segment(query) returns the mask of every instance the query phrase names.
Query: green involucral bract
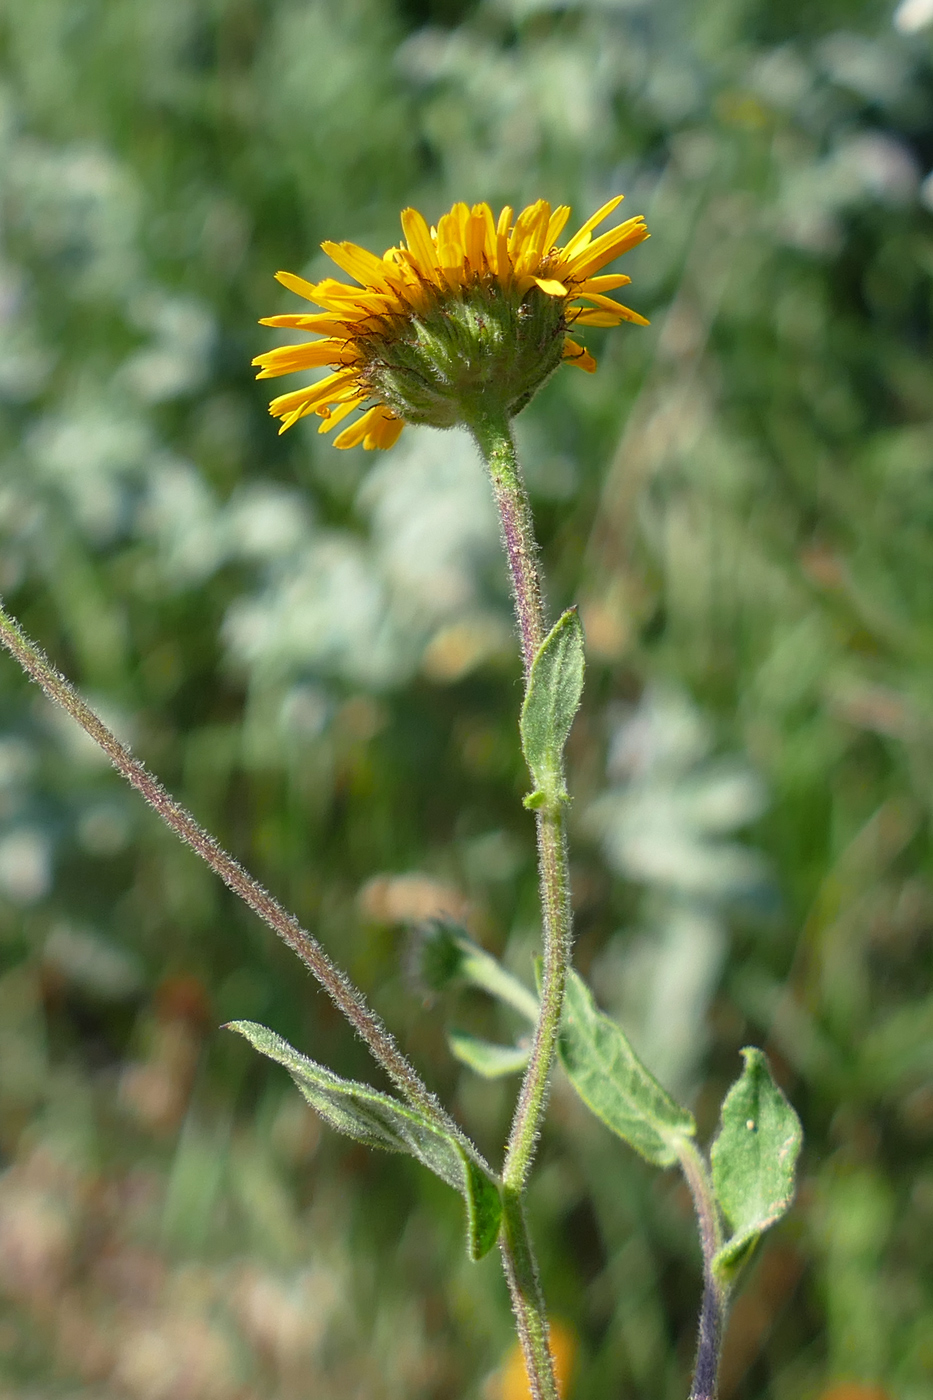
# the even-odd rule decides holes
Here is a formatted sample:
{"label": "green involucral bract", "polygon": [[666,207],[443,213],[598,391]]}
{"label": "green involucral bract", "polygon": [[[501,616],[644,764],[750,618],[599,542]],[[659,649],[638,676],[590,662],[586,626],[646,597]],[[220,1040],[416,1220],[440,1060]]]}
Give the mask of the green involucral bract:
{"label": "green involucral bract", "polygon": [[533,287],[520,299],[495,284],[476,283],[459,297],[434,294],[428,309],[386,322],[380,331],[359,342],[368,355],[359,375],[376,396],[407,422],[446,428],[458,424],[478,407],[487,412],[495,409],[511,418],[520,411],[562,362],[565,329],[564,302]]}
{"label": "green involucral bract", "polygon": [[574,970],[568,972],[559,1045],[560,1061],[579,1096],[605,1125],[651,1162],[664,1168],[678,1161],[678,1142],[695,1134],[695,1119],[667,1093],[638,1058],[621,1028],[597,1008],[588,987]]}
{"label": "green involucral bract", "polygon": [[227,1027],[244,1036],[259,1052],[286,1068],[305,1099],[332,1128],[366,1145],[411,1155],[463,1195],[468,1212],[468,1253],[474,1261],[484,1256],[496,1242],[501,1215],[501,1197],[492,1173],[466,1138],[457,1138],[414,1109],[360,1082],[345,1080],[296,1051],[278,1035],[259,1024],[247,1021],[230,1022]]}
{"label": "green involucral bract", "polygon": [[802,1142],[802,1129],[798,1116],[773,1079],[764,1053],[756,1048],[742,1049],[745,1066],[742,1074],[730,1090],[722,1104],[720,1130],[711,1148],[712,1180],[718,1204],[734,1233],[714,1259],[714,1271],[728,1283],[753,1247],[760,1235],[786,1212],[794,1197],[796,1164]]}
{"label": "green involucral bract", "polygon": [[522,748],[535,786],[534,790],[525,800],[526,807],[554,806],[568,800],[563,773],[563,752],[582,694],[584,679],[584,636],[577,610],[572,608],[564,612],[539,648],[531,669],[520,721]]}

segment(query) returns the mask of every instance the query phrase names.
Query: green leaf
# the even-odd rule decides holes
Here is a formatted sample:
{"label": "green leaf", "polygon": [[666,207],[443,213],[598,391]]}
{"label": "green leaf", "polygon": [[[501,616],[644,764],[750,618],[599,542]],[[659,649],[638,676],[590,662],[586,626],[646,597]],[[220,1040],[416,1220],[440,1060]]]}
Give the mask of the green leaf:
{"label": "green leaf", "polygon": [[639,1060],[625,1034],[615,1022],[599,1011],[588,988],[576,972],[570,970],[567,980],[559,1044],[560,1060],[576,1091],[594,1114],[647,1160],[664,1168],[677,1161],[679,1140],[695,1135],[693,1115],[676,1103]]}
{"label": "green leaf", "polygon": [[368,1146],[411,1155],[465,1196],[468,1219],[468,1250],[473,1260],[483,1257],[496,1241],[501,1213],[501,1201],[497,1185],[483,1163],[473,1153],[467,1140],[462,1140],[417,1110],[364,1084],[343,1079],[296,1051],[282,1038],[261,1025],[248,1021],[229,1022],[227,1028],[244,1036],[261,1053],[285,1067],[307,1101],[332,1128]]}
{"label": "green leaf", "polygon": [[798,1116],[773,1079],[765,1055],[756,1048],[745,1048],[741,1052],[745,1061],[743,1073],[726,1095],[721,1112],[721,1128],[711,1148],[712,1179],[717,1201],[734,1233],[714,1258],[713,1268],[721,1278],[734,1274],[763,1231],[778,1220],[790,1206],[794,1194],[796,1164],[802,1141],[802,1129]]}
{"label": "green leaf", "polygon": [[522,747],[536,789],[525,799],[525,805],[533,808],[568,800],[563,778],[563,752],[582,694],[584,679],[584,640],[582,627],[575,607],[564,612],[538,650],[531,669],[520,721]]}
{"label": "green leaf", "polygon": [[453,1054],[457,1059],[483,1078],[492,1079],[522,1071],[527,1063],[530,1052],[529,1047],[506,1046],[487,1041],[462,1032],[454,1031],[448,1034],[448,1043]]}

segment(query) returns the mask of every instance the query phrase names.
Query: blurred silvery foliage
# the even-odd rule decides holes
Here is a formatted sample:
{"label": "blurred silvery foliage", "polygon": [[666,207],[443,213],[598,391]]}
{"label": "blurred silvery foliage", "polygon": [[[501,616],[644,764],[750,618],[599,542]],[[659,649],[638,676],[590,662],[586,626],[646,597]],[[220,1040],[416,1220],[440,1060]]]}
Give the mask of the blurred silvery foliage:
{"label": "blurred silvery foliage", "polygon": [[762,782],[744,760],[711,759],[712,734],[697,709],[682,692],[649,687],[637,707],[614,723],[607,764],[610,786],[588,806],[583,823],[600,841],[609,866],[628,880],[647,886],[641,932],[621,932],[608,942],[593,972],[594,985],[610,1000],[634,1042],[663,1082],[680,1094],[690,1091],[708,1039],[704,1021],[727,954],[729,906],[769,896],[772,881],[760,852],[725,838],[761,815],[767,803]]}
{"label": "blurred silvery foliage", "polygon": [[[295,516],[287,510],[282,520],[291,527],[292,538],[273,548],[277,563],[267,571],[262,592],[233,604],[224,626],[229,653],[256,677],[280,680],[311,670],[377,689],[407,681],[420,663],[426,642],[444,626],[469,623],[499,651],[509,642],[509,626],[504,608],[483,607],[481,580],[498,547],[496,520],[481,467],[465,435],[412,430],[390,456],[373,464],[358,495],[360,510],[371,526],[367,542],[347,531],[295,531]],[[252,502],[242,514],[251,531],[256,526]]]}
{"label": "blurred silvery foliage", "polygon": [[29,791],[35,760],[34,751],[26,740],[9,733],[0,742],[0,844],[0,889],[5,897],[15,905],[28,906],[48,893],[51,880],[49,841],[39,821]]}

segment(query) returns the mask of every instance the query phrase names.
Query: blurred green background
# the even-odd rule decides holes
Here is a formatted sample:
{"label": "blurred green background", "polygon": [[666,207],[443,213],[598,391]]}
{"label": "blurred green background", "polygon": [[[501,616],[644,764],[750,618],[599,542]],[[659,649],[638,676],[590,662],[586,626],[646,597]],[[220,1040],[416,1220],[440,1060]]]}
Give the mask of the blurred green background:
{"label": "blurred green background", "polygon": [[[577,964],[670,1088],[689,1097],[708,1138],[743,1043],[762,1044],[806,1125],[799,1200],[751,1265],[726,1346],[722,1400],[815,1400],[843,1381],[883,1387],[841,1394],[923,1400],[933,1394],[933,365],[930,358],[933,275],[933,4],[735,0],[2,0],[0,7],[0,590],[27,627],[176,794],[321,937],[372,998],[423,1072],[495,1161],[506,1133],[515,1081],[483,1085],[448,1054],[451,1025],[503,1038],[514,1030],[478,995],[428,999],[411,973],[411,927],[447,912],[528,981],[537,932],[533,837],[516,729],[520,679],[495,521],[482,471],[466,436],[409,429],[390,454],[338,453],[306,423],[278,439],[248,360],[275,341],[256,318],[293,307],[274,270],[324,275],[323,238],[388,247],[407,203],[434,218],[455,200],[571,202],[577,222],[617,190],[654,233],[624,264],[651,328],[587,333],[599,374],[560,373],[518,421],[553,609],[580,601],[591,655],[585,704],[570,741]],[[0,657],[0,1394],[2,1400],[519,1399],[496,1375],[512,1342],[498,1260],[467,1263],[458,1198],[411,1163],[368,1153],[321,1131],[281,1073],[217,1027],[229,1017],[257,1017],[341,1073],[383,1081],[304,970],[148,813],[77,733]],[[677,1400],[686,1395],[699,1293],[699,1255],[684,1189],[612,1140],[558,1081],[530,1202],[549,1300],[577,1344],[574,1400]]]}

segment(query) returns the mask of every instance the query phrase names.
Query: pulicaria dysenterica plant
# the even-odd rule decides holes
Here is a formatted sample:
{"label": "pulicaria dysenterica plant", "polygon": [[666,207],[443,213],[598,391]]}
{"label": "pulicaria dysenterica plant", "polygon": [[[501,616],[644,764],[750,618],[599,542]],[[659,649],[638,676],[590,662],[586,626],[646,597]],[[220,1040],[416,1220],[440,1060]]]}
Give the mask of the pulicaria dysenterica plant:
{"label": "pulicaria dysenterica plant", "polygon": [[539,201],[520,212],[457,204],[432,227],[412,208],[401,215],[405,241],[379,257],[351,243],[321,245],[355,285],[329,278],[315,285],[284,271],[277,279],[320,310],[272,316],[262,324],[314,333],[318,339],[270,350],[257,358],[260,379],[328,366],[329,376],[273,399],[270,409],[284,431],[306,415],[316,415],[325,434],[362,409],[334,438],[335,447],[391,448],[407,423],[469,430],[489,471],[510,572],[526,683],[519,727],[532,787],[524,802],[537,824],[543,943],[536,993],[516,979],[458,929],[438,924],[426,930],[420,956],[435,981],[466,980],[521,1012],[533,1027],[529,1045],[502,1046],[451,1035],[451,1051],[483,1077],[524,1072],[501,1171],[489,1163],[432,1094],[363,997],[310,933],[217,844],[112,734],[13,619],[0,609],[0,639],[38,683],[81,724],[156,811],[303,960],[367,1044],[398,1090],[393,1096],[338,1076],[297,1052],[270,1029],[242,1020],[229,1026],[286,1069],[305,1098],[331,1127],[368,1145],[411,1155],[461,1193],[466,1207],[468,1253],[475,1260],[499,1245],[533,1400],[558,1400],[547,1315],[523,1204],[556,1056],[581,1099],[602,1122],[652,1164],[683,1170],[697,1209],[704,1279],[691,1400],[713,1398],[729,1294],[760,1235],[788,1209],[802,1133],[797,1116],[774,1082],[762,1051],[746,1048],[742,1073],[723,1101],[720,1128],[707,1155],[695,1145],[695,1122],[640,1062],[620,1026],[599,1011],[585,983],[572,969],[572,926],[565,823],[564,751],[584,682],[584,638],[575,608],[548,627],[531,513],[511,432],[511,420],[563,362],[592,373],[596,361],[570,333],[588,326],[646,325],[644,318],[607,295],[631,279],[601,270],[649,236],[640,216],[596,236],[595,230],[621,202],[619,196],[603,206],[562,246],[556,246],[571,212]]}

